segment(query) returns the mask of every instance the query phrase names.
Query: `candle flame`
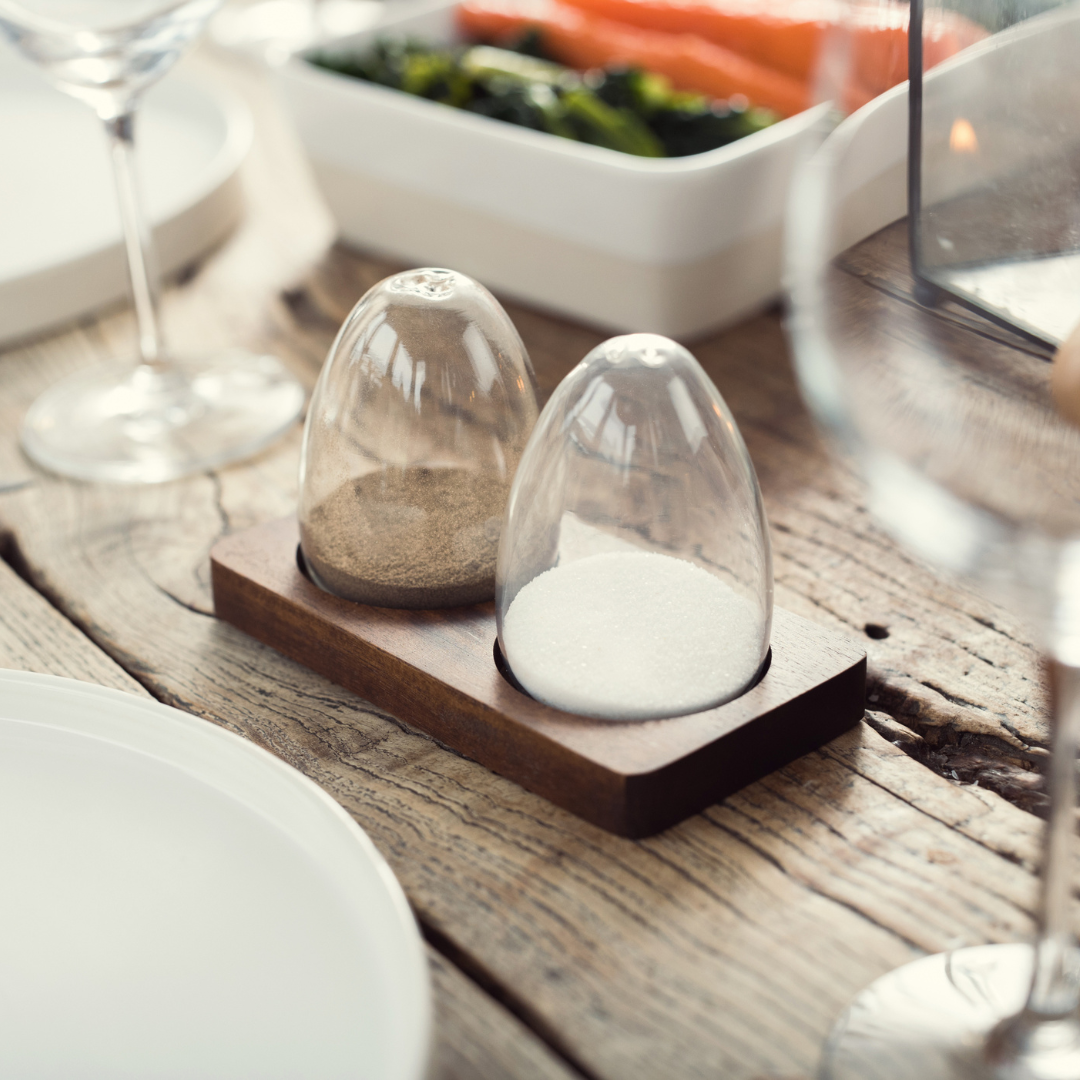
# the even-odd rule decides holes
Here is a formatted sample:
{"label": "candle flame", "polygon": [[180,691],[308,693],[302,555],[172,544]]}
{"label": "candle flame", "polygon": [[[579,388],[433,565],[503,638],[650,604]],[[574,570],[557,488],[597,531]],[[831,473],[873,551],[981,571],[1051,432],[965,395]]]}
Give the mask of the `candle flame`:
{"label": "candle flame", "polygon": [[979,147],[978,140],[973,126],[967,119],[959,118],[953,122],[949,138],[949,146],[952,151],[960,153],[976,153]]}

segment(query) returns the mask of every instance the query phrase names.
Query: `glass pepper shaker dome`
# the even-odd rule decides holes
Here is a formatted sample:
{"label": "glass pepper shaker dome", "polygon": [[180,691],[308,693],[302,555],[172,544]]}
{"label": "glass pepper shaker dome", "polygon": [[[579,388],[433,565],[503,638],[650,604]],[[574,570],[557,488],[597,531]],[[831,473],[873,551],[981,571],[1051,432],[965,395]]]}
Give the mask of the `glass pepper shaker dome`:
{"label": "glass pepper shaker dome", "polygon": [[735,698],[756,681],[767,657],[772,615],[772,567],[768,529],[756,475],[735,421],[715,386],[686,348],[656,334],[636,334],[612,338],[592,351],[558,386],[535,427],[513,483],[502,532],[497,573],[498,640],[502,655],[519,684],[537,700],[572,713],[614,720],[661,718],[703,710]]}
{"label": "glass pepper shaker dome", "polygon": [[525,347],[508,316],[491,294],[474,280],[450,270],[428,268],[397,274],[378,283],[360,299],[338,332],[314,390],[305,427],[301,457],[299,517],[303,562],[310,577],[324,590],[368,605],[410,608],[439,608],[487,601],[493,597],[499,535],[510,484],[537,414],[531,367]]}

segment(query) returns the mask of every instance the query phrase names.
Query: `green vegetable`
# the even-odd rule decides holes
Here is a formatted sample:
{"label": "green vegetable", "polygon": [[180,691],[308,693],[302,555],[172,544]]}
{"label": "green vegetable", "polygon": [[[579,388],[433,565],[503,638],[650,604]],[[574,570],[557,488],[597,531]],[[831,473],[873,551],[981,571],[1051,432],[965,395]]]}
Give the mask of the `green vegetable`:
{"label": "green vegetable", "polygon": [[461,59],[461,68],[472,75],[495,97],[515,96],[514,91],[525,96],[543,117],[544,129],[553,134],[641,156],[663,157],[663,146],[638,114],[632,110],[608,104],[584,84],[580,76],[564,66],[510,51],[486,46],[476,46],[466,50]]}
{"label": "green vegetable", "polygon": [[629,108],[611,106],[584,85],[563,94],[561,99],[566,122],[579,140],[640,156],[653,157],[664,157],[663,145],[642,118]]}
{"label": "green vegetable", "polygon": [[549,86],[570,88],[581,84],[580,76],[562,65],[516,52],[484,45],[468,48],[461,57],[461,69],[478,79],[496,76],[502,76],[516,81],[537,83]]}
{"label": "green vegetable", "polygon": [[664,77],[629,67],[582,75],[543,57],[539,36],[530,32],[512,51],[483,45],[437,50],[412,41],[381,39],[366,53],[316,53],[308,61],[326,69],[549,134],[644,157],[683,156],[713,149],[774,123],[778,117],[767,110],[749,108],[736,102],[712,102],[703,96],[675,91]]}
{"label": "green vegetable", "polygon": [[595,93],[609,105],[633,110],[644,117],[663,146],[666,157],[686,156],[722,146],[775,123],[779,117],[769,110],[747,107],[745,101],[713,102],[701,95],[673,90],[665,77],[633,68],[609,69],[595,85]]}

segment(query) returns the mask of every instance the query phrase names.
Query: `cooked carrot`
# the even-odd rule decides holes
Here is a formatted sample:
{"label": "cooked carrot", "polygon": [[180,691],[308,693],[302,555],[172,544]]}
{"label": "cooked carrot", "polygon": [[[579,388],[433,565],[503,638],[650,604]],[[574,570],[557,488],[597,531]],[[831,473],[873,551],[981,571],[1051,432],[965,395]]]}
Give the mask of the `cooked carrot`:
{"label": "cooked carrot", "polygon": [[824,17],[822,0],[770,0],[766,6],[757,0],[581,0],[565,0],[573,5],[598,16],[648,29],[680,34],[692,33],[800,80],[808,80],[812,75],[822,33],[830,21]]}
{"label": "cooked carrot", "polygon": [[[652,30],[681,34],[690,32],[802,81],[812,81],[816,76],[823,43],[829,33],[839,28],[850,33],[856,78],[872,96],[907,78],[907,6],[897,3],[846,6],[831,0],[704,0],[564,0],[597,16]],[[924,30],[925,67],[930,67],[987,35],[980,27],[953,12],[927,11]]]}
{"label": "cooked carrot", "polygon": [[788,117],[810,105],[809,85],[693,34],[675,34],[644,29],[597,16],[555,0],[468,0],[458,7],[458,21],[466,34],[501,44],[531,28],[538,29],[552,58],[573,68],[584,69],[622,63],[633,64],[667,77],[676,88],[699,92],[715,98],[727,98],[737,94]]}
{"label": "cooked carrot", "polygon": [[[860,17],[840,28],[840,34],[847,36],[854,59],[850,79],[844,96],[846,106],[849,111],[908,78],[908,52],[907,9],[894,3],[864,10]],[[953,12],[939,11],[925,13],[923,38],[923,68],[928,70],[988,35],[986,31],[969,20]]]}

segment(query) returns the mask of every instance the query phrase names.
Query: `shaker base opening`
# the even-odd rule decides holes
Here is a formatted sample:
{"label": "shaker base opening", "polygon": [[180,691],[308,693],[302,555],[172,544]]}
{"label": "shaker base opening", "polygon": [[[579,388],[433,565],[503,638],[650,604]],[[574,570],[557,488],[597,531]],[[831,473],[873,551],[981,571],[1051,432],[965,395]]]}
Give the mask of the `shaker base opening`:
{"label": "shaker base opening", "polygon": [[[493,643],[493,658],[495,666],[499,673],[510,686],[524,696],[534,700],[538,700],[530,694],[515,676],[496,638]],[[726,704],[743,696],[758,685],[768,672],[772,662],[772,647],[770,646],[760,667],[752,680],[742,692],[735,698],[723,703]],[[641,720],[610,720],[609,723],[641,723]],[[594,721],[599,718],[583,715],[583,719]]]}

